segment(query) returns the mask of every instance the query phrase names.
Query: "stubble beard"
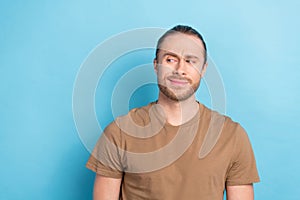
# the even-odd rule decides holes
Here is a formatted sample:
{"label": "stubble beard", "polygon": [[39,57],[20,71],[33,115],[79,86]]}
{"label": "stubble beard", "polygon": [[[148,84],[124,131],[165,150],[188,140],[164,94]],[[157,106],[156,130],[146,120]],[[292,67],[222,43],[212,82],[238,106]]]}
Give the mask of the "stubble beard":
{"label": "stubble beard", "polygon": [[[200,81],[197,82],[193,84],[186,88],[176,87],[167,87],[166,84],[161,84],[161,81],[159,81],[158,86],[161,92],[168,98],[174,101],[183,101],[187,99],[193,95],[197,90],[199,88],[200,82]],[[190,79],[189,82],[191,83]]]}

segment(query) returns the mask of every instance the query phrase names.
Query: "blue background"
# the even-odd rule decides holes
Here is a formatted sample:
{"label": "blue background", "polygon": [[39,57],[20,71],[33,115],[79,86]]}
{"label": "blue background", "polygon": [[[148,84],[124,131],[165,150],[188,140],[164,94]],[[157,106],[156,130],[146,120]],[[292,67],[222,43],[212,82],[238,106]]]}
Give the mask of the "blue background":
{"label": "blue background", "polygon": [[[299,131],[300,108],[298,104],[300,100],[300,64],[299,47],[300,41],[299,0],[277,1],[237,1],[232,0],[226,1],[144,1],[134,0],[125,2],[120,0],[84,1],[4,1],[0,3],[0,148],[0,199],[91,199],[94,174],[85,168],[89,153],[78,137],[72,114],[72,99],[73,85],[81,64],[95,46],[111,36],[133,28],[156,27],[169,28],[179,23],[192,25],[203,34],[209,49],[209,55],[217,65],[223,79],[226,92],[226,113],[244,126],[248,133],[254,149],[261,178],[261,183],[255,185],[256,199],[288,200],[299,199],[300,162],[299,157],[300,138]],[[108,112],[104,124],[113,119]],[[151,91],[154,87],[146,86],[144,91]],[[97,105],[97,112],[101,113],[101,106]],[[141,103],[131,100],[132,105]],[[154,55],[149,55],[150,62]]]}

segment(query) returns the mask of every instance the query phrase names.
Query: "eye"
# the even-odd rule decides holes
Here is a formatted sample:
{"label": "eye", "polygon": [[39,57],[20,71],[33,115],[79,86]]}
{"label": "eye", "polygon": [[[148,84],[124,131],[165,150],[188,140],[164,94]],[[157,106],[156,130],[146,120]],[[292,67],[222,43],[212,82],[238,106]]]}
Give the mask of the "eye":
{"label": "eye", "polygon": [[177,59],[172,57],[168,57],[167,59],[166,57],[166,61],[169,63],[173,63],[177,62]]}
{"label": "eye", "polygon": [[196,64],[196,61],[194,60],[186,59],[185,61],[190,64]]}

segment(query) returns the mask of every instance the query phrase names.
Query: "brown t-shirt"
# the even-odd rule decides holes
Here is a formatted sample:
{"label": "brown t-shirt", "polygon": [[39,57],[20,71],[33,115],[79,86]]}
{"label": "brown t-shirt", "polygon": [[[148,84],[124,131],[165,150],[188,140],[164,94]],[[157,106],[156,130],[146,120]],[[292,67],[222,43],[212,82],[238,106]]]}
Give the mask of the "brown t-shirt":
{"label": "brown t-shirt", "polygon": [[223,193],[226,185],[239,185],[260,182],[252,149],[246,133],[240,125],[230,119],[211,110],[199,103],[199,111],[191,120],[180,126],[173,126],[166,122],[162,110],[158,104],[152,103],[147,106],[131,110],[126,116],[119,117],[105,129],[87,163],[87,167],[100,175],[115,178],[122,178],[120,200],[138,200],[142,199],[153,200],[218,200],[223,199]]}

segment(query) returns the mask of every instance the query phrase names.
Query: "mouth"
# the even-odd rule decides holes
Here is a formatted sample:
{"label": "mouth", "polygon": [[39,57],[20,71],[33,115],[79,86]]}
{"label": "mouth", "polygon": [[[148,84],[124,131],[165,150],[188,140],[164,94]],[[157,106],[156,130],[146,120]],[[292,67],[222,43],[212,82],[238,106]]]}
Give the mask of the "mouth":
{"label": "mouth", "polygon": [[189,83],[189,81],[187,79],[179,78],[170,77],[166,79],[169,81],[170,81],[171,84],[178,86],[183,86]]}

